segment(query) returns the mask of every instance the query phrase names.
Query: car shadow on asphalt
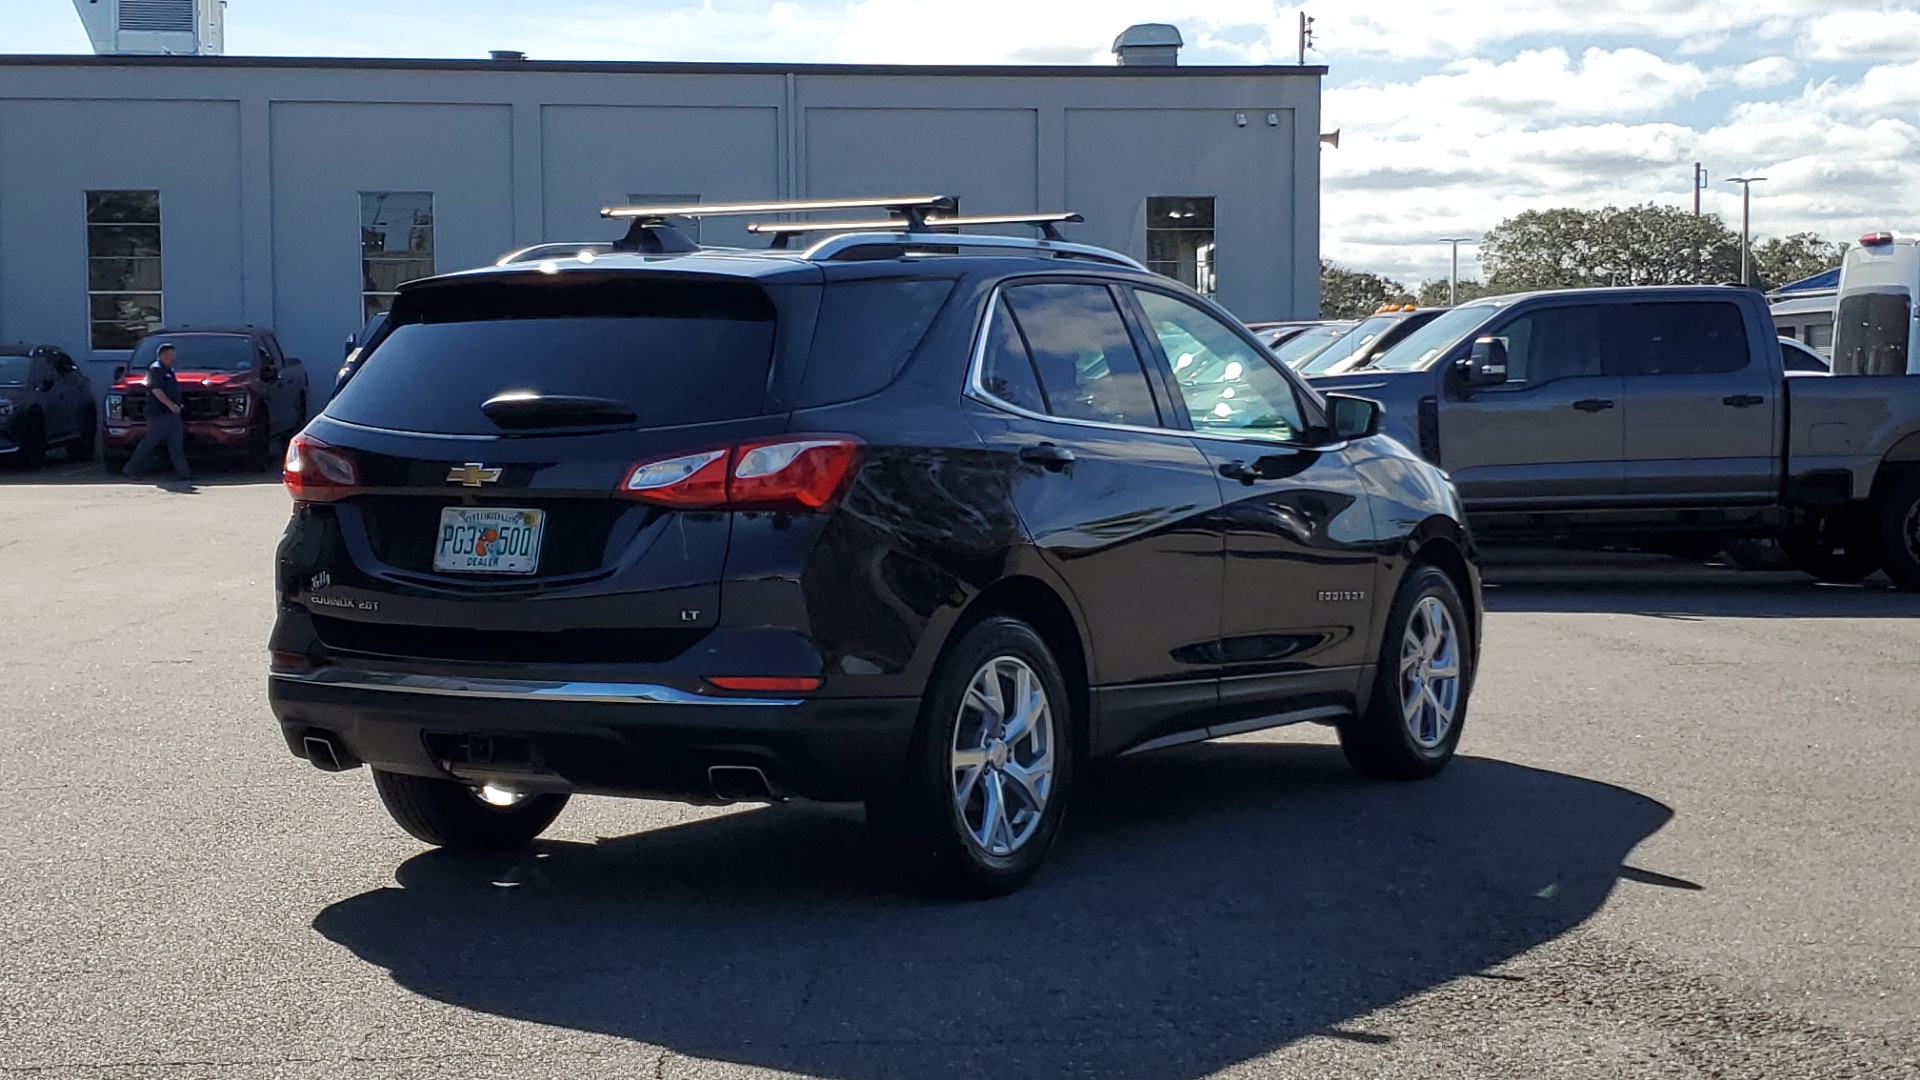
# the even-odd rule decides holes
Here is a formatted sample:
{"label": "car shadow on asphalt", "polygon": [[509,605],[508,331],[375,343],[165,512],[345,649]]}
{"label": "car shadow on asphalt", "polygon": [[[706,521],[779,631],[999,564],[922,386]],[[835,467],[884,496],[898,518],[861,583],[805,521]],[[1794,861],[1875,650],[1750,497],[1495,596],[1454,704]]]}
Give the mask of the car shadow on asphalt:
{"label": "car shadow on asphalt", "polygon": [[1801,574],[1702,569],[1690,571],[1595,575],[1573,567],[1553,574],[1530,574],[1523,578],[1488,571],[1487,611],[1625,614],[1678,619],[1717,617],[1799,619],[1838,618],[1920,618],[1920,594],[1899,591],[1881,576],[1860,585],[1823,584]]}
{"label": "car shadow on asphalt", "polygon": [[1574,928],[1604,904],[1630,852],[1672,816],[1660,802],[1611,785],[1486,759],[1462,758],[1437,779],[1411,785],[1360,781],[1329,746],[1246,743],[1197,746],[1109,765],[1087,776],[1067,836],[1033,886],[1009,898],[983,903],[937,903],[901,890],[853,812],[765,808],[592,843],[544,842],[526,852],[490,857],[427,852],[399,867],[397,884],[337,902],[315,918],[314,929],[424,997],[487,1013],[655,1044],[684,1055],[848,1080],[1081,1074],[1138,1078],[1199,1077],[1315,1034],[1377,1044],[1387,1038],[1346,1026],[1367,1013],[1462,976],[1478,974]]}

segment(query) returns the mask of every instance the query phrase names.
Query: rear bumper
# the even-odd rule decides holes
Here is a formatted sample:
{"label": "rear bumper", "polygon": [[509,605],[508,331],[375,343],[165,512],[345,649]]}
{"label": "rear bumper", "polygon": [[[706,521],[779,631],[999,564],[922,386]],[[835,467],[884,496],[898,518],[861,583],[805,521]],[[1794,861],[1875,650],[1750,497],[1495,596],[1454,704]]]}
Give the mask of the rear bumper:
{"label": "rear bumper", "polygon": [[354,759],[388,771],[547,790],[715,802],[707,770],[717,765],[760,768],[776,794],[825,801],[854,801],[891,790],[902,780],[920,702],[913,698],[724,698],[648,683],[550,681],[421,675],[327,665],[307,674],[274,673],[269,679],[269,701],[292,753],[305,758],[304,738],[323,734]]}

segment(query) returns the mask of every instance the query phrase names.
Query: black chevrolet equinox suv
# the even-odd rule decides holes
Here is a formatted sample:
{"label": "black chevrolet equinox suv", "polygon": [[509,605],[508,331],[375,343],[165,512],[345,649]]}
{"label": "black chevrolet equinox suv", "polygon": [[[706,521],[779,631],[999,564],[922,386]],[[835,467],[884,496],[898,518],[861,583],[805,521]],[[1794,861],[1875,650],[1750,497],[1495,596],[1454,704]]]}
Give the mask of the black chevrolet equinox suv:
{"label": "black chevrolet equinox suv", "polygon": [[[1057,215],[1032,220],[1048,239],[960,234],[961,226],[1009,219],[938,219],[939,202],[900,201],[894,222],[753,224],[777,239],[765,250],[698,248],[663,221],[671,214],[744,212],[717,206],[608,211],[634,220],[623,242],[529,248],[492,267],[409,283],[337,396],[288,448],[284,476],[295,506],[279,550],[269,698],[291,751],[327,771],[367,765],[393,819],[421,841],[463,849],[523,845],[545,830],[573,793],[706,801],[861,800],[879,833],[920,881],[949,894],[1002,895],[1028,880],[1055,839],[1078,772],[1090,761],[1305,721],[1335,725],[1349,762],[1370,777],[1424,778],[1449,762],[1462,731],[1480,643],[1480,585],[1458,498],[1446,475],[1382,434],[1374,402],[1314,392],[1215,303],[1117,253],[1058,241]],[[824,206],[748,207],[770,217]],[[802,250],[787,240],[839,229]]]}

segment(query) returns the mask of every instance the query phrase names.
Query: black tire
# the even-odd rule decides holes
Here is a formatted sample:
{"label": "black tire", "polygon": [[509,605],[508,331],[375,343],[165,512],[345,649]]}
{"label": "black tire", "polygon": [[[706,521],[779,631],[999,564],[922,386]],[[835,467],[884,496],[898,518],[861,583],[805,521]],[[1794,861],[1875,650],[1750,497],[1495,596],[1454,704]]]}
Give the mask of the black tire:
{"label": "black tire", "polygon": [[373,770],[374,784],[391,818],[412,836],[428,844],[456,850],[497,850],[521,846],[535,839],[557,818],[569,799],[565,794],[529,794],[511,807],[498,807],[482,800],[475,788],[461,782]]}
{"label": "black tire", "polygon": [[99,422],[93,410],[89,409],[84,419],[81,433],[67,443],[66,450],[69,460],[74,463],[89,462],[94,459],[98,442]]}
{"label": "black tire", "polygon": [[1880,566],[1899,588],[1910,591],[1920,591],[1920,472],[1911,472],[1897,478],[1889,488],[1876,497],[1870,531]]}
{"label": "black tire", "polygon": [[1880,555],[1871,540],[1871,530],[1861,514],[1851,509],[1845,509],[1794,528],[1781,535],[1781,547],[1792,567],[1821,581],[1836,584],[1859,584],[1879,569]]}
{"label": "black tire", "polygon": [[[868,818],[880,837],[917,884],[941,896],[981,899],[1007,895],[1031,880],[1057,837],[1071,791],[1074,763],[1074,718],[1064,677],[1048,646],[1032,628],[1017,619],[994,615],[967,629],[939,664],[927,688],[904,782],[897,792],[867,801]],[[1010,741],[998,737],[1009,718],[1004,709],[997,723],[968,689],[992,667],[991,683],[1004,700],[1023,670],[1045,695],[1044,708],[1036,708],[1025,733]],[[1016,776],[1045,758],[1051,771],[1039,786],[1039,813]],[[967,781],[955,759],[959,743],[984,756]],[[992,792],[999,792],[1001,808],[1019,804],[1010,815],[987,818]]]}
{"label": "black tire", "polygon": [[32,470],[44,466],[48,447],[44,419],[37,411],[24,418],[16,438],[17,452],[12,456],[21,468]]}
{"label": "black tire", "polygon": [[[1396,594],[1382,637],[1377,671],[1367,710],[1337,724],[1341,747],[1351,767],[1368,777],[1392,780],[1421,779],[1438,773],[1453,757],[1463,731],[1475,669],[1473,629],[1453,580],[1435,566],[1418,566],[1409,571]],[[1405,683],[1401,670],[1404,656],[1415,656],[1415,665],[1451,662],[1455,675],[1450,695],[1446,690],[1419,703],[1417,720],[1406,719],[1403,707]],[[1410,634],[1424,638],[1423,628],[1439,631],[1434,604],[1443,609],[1451,624],[1450,648],[1421,657],[1419,648],[1408,653]],[[1447,721],[1440,697],[1451,697],[1451,718]],[[1412,726],[1417,722],[1427,734],[1417,739]]]}

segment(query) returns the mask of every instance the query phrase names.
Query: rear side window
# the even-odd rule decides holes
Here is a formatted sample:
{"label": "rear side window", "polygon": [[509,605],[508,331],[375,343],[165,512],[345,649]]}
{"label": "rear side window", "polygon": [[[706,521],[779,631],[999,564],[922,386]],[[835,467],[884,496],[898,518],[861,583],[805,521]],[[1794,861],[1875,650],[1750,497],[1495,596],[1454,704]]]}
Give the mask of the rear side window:
{"label": "rear side window", "polygon": [[981,376],[981,387],[1000,400],[1035,413],[1045,414],[1048,410],[1033,367],[1030,355],[1006,306],[1005,299],[995,301],[987,332]]}
{"label": "rear side window", "polygon": [[1628,376],[1691,375],[1735,372],[1747,367],[1751,355],[1741,310],[1736,304],[1723,302],[1630,303],[1616,307],[1617,317],[1610,320],[1608,339],[1613,361],[1611,373]]}
{"label": "rear side window", "polygon": [[890,279],[828,283],[824,288],[818,322],[798,402],[801,408],[854,400],[880,391],[893,381],[920,344],[953,289],[952,279]]}
{"label": "rear side window", "polygon": [[1052,416],[1137,426],[1159,426],[1159,419],[1139,357],[1109,290],[1100,284],[1037,284],[1007,289],[1004,296],[1032,356]]}
{"label": "rear side window", "polygon": [[1851,294],[1840,301],[1836,313],[1832,370],[1835,375],[1902,375],[1907,373],[1911,300],[1905,292]]}
{"label": "rear side window", "polygon": [[453,434],[501,434],[479,407],[492,397],[510,391],[609,398],[627,403],[643,426],[674,426],[757,416],[763,404],[773,348],[776,312],[771,301],[757,285],[736,281],[627,278],[594,281],[520,280],[464,283],[403,293],[393,311],[393,325],[326,411],[341,421],[397,430]]}

